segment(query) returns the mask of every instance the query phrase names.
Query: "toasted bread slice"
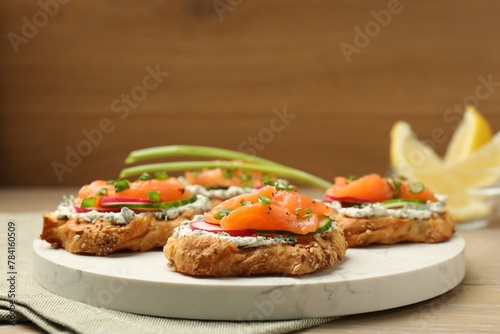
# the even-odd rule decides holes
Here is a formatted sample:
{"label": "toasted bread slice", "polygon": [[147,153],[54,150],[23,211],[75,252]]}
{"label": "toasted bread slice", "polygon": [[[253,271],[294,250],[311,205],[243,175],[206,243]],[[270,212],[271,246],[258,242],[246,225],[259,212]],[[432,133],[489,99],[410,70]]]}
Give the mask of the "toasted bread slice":
{"label": "toasted bread slice", "polygon": [[438,215],[434,215],[426,219],[385,217],[373,218],[356,218],[339,215],[335,217],[338,226],[344,230],[345,237],[349,247],[360,247],[372,244],[394,244],[402,242],[412,242],[433,243],[442,242],[450,239],[454,232],[455,222],[452,216],[446,211]]}
{"label": "toasted bread slice", "polygon": [[61,247],[72,253],[79,254],[106,255],[121,250],[144,251],[159,247],[163,247],[168,239],[172,234],[173,229],[179,225],[181,221],[194,215],[193,211],[185,211],[182,216],[172,220],[158,220],[151,214],[137,216],[127,224],[117,224],[105,219],[99,219],[93,222],[77,217],[71,217],[67,219],[59,219],[53,214],[45,214],[43,217],[43,229],[40,237],[49,243],[55,248]]}
{"label": "toasted bread slice", "polygon": [[171,236],[164,248],[164,253],[168,260],[168,266],[181,273],[192,275],[223,277],[234,276],[246,276],[264,274],[276,274],[299,275],[310,273],[332,265],[343,258],[347,248],[342,230],[336,228],[319,235],[309,236],[300,236],[295,244],[278,243],[270,245],[254,247],[238,247],[232,243],[219,238],[216,233],[211,236],[200,236],[193,234],[182,237]]}
{"label": "toasted bread slice", "polygon": [[184,220],[190,219],[197,214],[203,213],[211,208],[210,200],[206,197],[198,195],[196,202],[162,211],[136,214],[128,208],[122,208],[120,213],[116,213],[91,211],[80,215],[74,211],[71,199],[65,198],[55,212],[43,214],[43,226],[40,238],[48,242],[55,248],[61,247],[72,253],[79,254],[106,255],[121,250],[144,251],[159,247],[163,247],[175,228]]}

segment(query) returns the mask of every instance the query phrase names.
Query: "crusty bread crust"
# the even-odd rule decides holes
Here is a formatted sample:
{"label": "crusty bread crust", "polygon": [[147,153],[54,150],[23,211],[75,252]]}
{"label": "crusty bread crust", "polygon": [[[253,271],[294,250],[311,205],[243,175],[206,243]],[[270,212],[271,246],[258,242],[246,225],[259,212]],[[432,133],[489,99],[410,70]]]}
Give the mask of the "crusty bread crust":
{"label": "crusty bread crust", "polygon": [[286,244],[278,244],[266,246],[240,248],[227,241],[222,240],[216,236],[212,237],[189,235],[181,238],[171,237],[164,248],[164,253],[168,260],[168,266],[179,272],[192,275],[223,277],[236,276],[246,276],[264,274],[278,274],[299,275],[313,272],[332,265],[343,257],[347,248],[347,244],[340,229],[335,229],[319,235],[298,238],[298,243],[294,245]]}
{"label": "crusty bread crust", "polygon": [[106,255],[121,250],[144,251],[159,247],[163,247],[168,239],[172,234],[174,228],[180,225],[181,221],[188,219],[193,217],[195,213],[187,210],[184,214],[173,220],[158,220],[151,214],[139,217],[124,225],[119,225],[103,219],[101,219],[93,223],[83,219],[75,217],[71,217],[67,220],[63,219],[59,219],[53,214],[44,214],[43,219],[43,227],[40,238],[48,242],[55,248],[62,247],[72,253],[79,254]]}
{"label": "crusty bread crust", "polygon": [[366,246],[372,244],[394,244],[402,242],[411,242],[434,243],[446,241],[454,234],[455,221],[447,211],[438,216],[427,219],[420,220],[416,219],[400,219],[392,217],[386,217],[371,219],[353,218],[339,215],[335,218],[337,225],[344,230],[345,237],[349,247],[357,247]]}

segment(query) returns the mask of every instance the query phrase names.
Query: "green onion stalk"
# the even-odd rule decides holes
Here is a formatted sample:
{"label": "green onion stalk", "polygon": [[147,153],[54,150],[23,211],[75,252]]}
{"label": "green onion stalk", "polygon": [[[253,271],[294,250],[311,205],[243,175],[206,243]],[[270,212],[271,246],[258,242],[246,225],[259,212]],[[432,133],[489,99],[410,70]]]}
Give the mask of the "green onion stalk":
{"label": "green onion stalk", "polygon": [[238,169],[252,171],[258,171],[272,173],[288,179],[297,181],[309,186],[315,187],[325,191],[331,187],[332,183],[320,178],[306,172],[251,155],[239,152],[217,148],[201,146],[171,145],[173,146],[163,146],[144,149],[131,152],[124,162],[128,164],[148,159],[176,156],[194,156],[220,159],[237,160],[239,161],[190,161],[159,163],[149,164],[130,167],[123,169],[120,174],[120,178],[125,178],[146,173],[150,173],[163,171],[168,172],[191,170],[207,168],[215,168]]}
{"label": "green onion stalk", "polygon": [[272,165],[281,166],[281,165],[270,160],[265,159],[252,155],[241,152],[218,148],[202,146],[178,145],[171,145],[167,146],[161,146],[148,148],[132,151],[126,158],[125,163],[129,164],[148,159],[161,158],[173,156],[192,156],[219,159],[236,160],[265,165]]}

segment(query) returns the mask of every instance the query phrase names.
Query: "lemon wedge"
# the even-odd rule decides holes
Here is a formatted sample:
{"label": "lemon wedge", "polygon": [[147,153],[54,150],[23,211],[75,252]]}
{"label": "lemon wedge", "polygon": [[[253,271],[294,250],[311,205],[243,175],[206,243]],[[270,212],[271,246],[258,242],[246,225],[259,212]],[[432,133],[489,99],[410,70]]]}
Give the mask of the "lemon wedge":
{"label": "lemon wedge", "polygon": [[463,184],[454,176],[446,173],[444,164],[442,160],[434,151],[434,150],[423,142],[417,139],[410,126],[407,122],[399,121],[394,124],[391,131],[390,152],[391,163],[395,173],[401,175],[413,181],[420,181],[427,185],[436,193],[445,194],[454,193],[463,189]]}
{"label": "lemon wedge", "polygon": [[445,164],[451,164],[465,159],[473,152],[490,141],[492,137],[492,130],[488,122],[477,110],[473,105],[467,105],[463,118],[454,132],[446,151],[444,158]]}
{"label": "lemon wedge", "polygon": [[432,148],[416,137],[408,123],[401,121],[395,123],[391,130],[390,158],[394,172],[409,179],[422,182],[436,193],[448,196],[448,208],[457,221],[461,222],[486,217],[492,213],[492,206],[475,193],[481,192],[481,187],[491,187],[500,181],[500,131],[493,136],[491,127],[481,114],[474,107],[469,106],[464,113],[464,117],[455,131],[443,160]]}
{"label": "lemon wedge", "polygon": [[477,187],[481,187],[490,186],[500,181],[500,132],[497,132],[489,142],[469,154],[462,160],[446,165],[445,171],[458,178],[459,178],[466,188]]}
{"label": "lemon wedge", "polygon": [[455,162],[446,163],[435,153],[433,149],[417,138],[408,123],[400,121],[392,125],[390,153],[391,163],[395,173],[404,176],[413,181],[421,181],[436,193],[448,196],[448,207],[452,215],[459,221],[480,217],[485,217],[491,213],[491,205],[480,200],[470,193],[470,189],[485,186],[490,186],[500,181],[500,132],[496,134],[487,143],[483,143],[480,147],[470,152],[466,156]]}
{"label": "lemon wedge", "polygon": [[403,121],[397,121],[391,129],[390,137],[391,137],[390,155],[391,163],[396,172],[407,177],[411,176],[415,169],[430,169],[441,168],[443,164],[442,159],[426,144],[418,140],[408,123]]}

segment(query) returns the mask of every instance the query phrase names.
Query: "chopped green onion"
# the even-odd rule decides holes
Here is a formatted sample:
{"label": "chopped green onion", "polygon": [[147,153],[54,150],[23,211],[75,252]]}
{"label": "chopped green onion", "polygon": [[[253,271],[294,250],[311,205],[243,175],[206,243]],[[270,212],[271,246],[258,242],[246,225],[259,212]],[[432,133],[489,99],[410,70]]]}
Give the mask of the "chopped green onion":
{"label": "chopped green onion", "polygon": [[346,177],[347,180],[352,181],[353,181],[359,178],[357,175],[353,174],[348,174]]}
{"label": "chopped green onion", "polygon": [[200,170],[194,170],[190,171],[190,172],[193,177],[199,176],[200,175],[202,171]]}
{"label": "chopped green onion", "polygon": [[265,180],[274,180],[275,178],[275,176],[268,172],[263,172],[262,175],[262,179]]}
{"label": "chopped green onion", "polygon": [[160,202],[160,193],[157,189],[157,191],[147,191],[148,199],[154,202]]}
{"label": "chopped green onion", "polygon": [[152,177],[149,173],[145,172],[146,173],[142,173],[138,178],[139,181],[144,181],[153,179],[152,178]]}
{"label": "chopped green onion", "polygon": [[114,188],[116,193],[121,192],[130,188],[130,184],[128,180],[119,180],[114,183]]}
{"label": "chopped green onion", "polygon": [[223,208],[219,210],[219,211],[214,214],[214,218],[217,220],[219,220],[228,215],[232,212],[232,209],[228,208]]}
{"label": "chopped green onion", "polygon": [[284,190],[291,191],[295,190],[295,187],[292,185],[287,184],[287,183],[282,180],[267,180],[263,182],[264,187],[265,186],[268,185],[276,187],[277,190]]}
{"label": "chopped green onion", "polygon": [[83,199],[80,206],[82,207],[80,208],[88,208],[93,207],[95,206],[96,198],[97,197],[88,197]]}
{"label": "chopped green onion", "polygon": [[301,207],[297,207],[295,210],[295,214],[297,217],[304,218],[309,218],[311,215],[312,217],[312,210],[303,208]]}
{"label": "chopped green onion", "polygon": [[252,179],[252,175],[249,173],[245,171],[242,171],[238,176],[238,178],[242,181],[250,181]]}
{"label": "chopped green onion", "polygon": [[108,190],[108,188],[104,187],[100,189],[99,189],[96,194],[98,196],[103,196],[107,194]]}
{"label": "chopped green onion", "polygon": [[253,202],[241,200],[240,203],[242,206],[246,206],[254,204],[253,203]]}
{"label": "chopped green onion", "polygon": [[421,182],[410,182],[408,185],[409,192],[413,194],[418,194],[423,192],[425,188],[424,184]]}
{"label": "chopped green onion", "polygon": [[105,182],[107,183],[105,184],[111,185],[117,182],[117,180],[109,180]]}
{"label": "chopped green onion", "polygon": [[269,205],[271,204],[271,200],[266,196],[262,195],[258,197],[258,199],[259,203],[263,204],[267,204]]}
{"label": "chopped green onion", "polygon": [[234,170],[232,169],[222,169],[222,173],[224,177],[228,179],[232,179]]}
{"label": "chopped green onion", "polygon": [[263,186],[276,186],[276,181],[274,180],[267,180],[263,181]]}
{"label": "chopped green onion", "polygon": [[169,177],[168,173],[165,171],[161,171],[163,172],[159,172],[155,173],[155,179],[162,180],[168,179]]}
{"label": "chopped green onion", "polygon": [[253,188],[254,186],[254,185],[253,181],[249,181],[242,184],[243,189],[244,188]]}
{"label": "chopped green onion", "polygon": [[393,179],[394,189],[393,187],[395,197],[397,197],[397,198],[401,197],[401,182],[396,179]]}
{"label": "chopped green onion", "polygon": [[306,185],[313,186],[325,191],[333,185],[329,182],[313,175],[293,168],[275,164],[274,165],[254,164],[247,163],[243,164],[230,161],[187,161],[185,162],[178,162],[160,163],[136,166],[123,169],[120,174],[120,177],[124,178],[134,175],[139,175],[144,172],[165,171],[178,171],[207,168],[223,168],[244,169],[250,171],[267,171],[285,178],[293,179],[297,181],[302,182]]}

